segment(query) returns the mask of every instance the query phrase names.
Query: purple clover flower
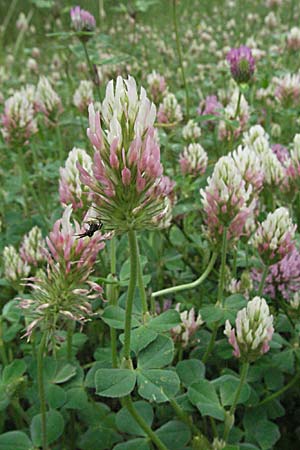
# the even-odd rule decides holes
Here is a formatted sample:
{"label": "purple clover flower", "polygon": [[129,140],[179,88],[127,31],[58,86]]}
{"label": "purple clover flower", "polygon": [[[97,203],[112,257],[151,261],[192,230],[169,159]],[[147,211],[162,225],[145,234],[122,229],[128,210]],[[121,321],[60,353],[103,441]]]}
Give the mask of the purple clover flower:
{"label": "purple clover flower", "polygon": [[246,46],[241,46],[238,48],[234,48],[229,51],[226,58],[229,63],[232,76],[237,83],[248,83],[251,79],[255,69],[255,62],[250,48]]}
{"label": "purple clover flower", "polygon": [[85,10],[80,8],[80,6],[73,7],[70,11],[71,20],[73,29],[77,32],[93,32],[96,27],[96,22],[94,16],[89,12]]}

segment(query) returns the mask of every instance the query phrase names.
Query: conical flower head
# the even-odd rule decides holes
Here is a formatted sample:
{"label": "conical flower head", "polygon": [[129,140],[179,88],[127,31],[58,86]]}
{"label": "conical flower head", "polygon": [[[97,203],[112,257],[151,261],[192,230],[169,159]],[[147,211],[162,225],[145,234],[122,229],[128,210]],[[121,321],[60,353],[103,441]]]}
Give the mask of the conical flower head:
{"label": "conical flower head", "polygon": [[212,176],[208,180],[208,185],[205,190],[201,189],[202,202],[206,215],[205,220],[208,231],[209,237],[214,243],[221,243],[223,231],[227,227],[227,239],[238,239],[245,231],[245,225],[252,213],[253,209],[253,204],[249,205],[249,201],[252,190],[251,184],[246,191],[245,183],[231,156],[226,156],[219,159],[214,169]]}
{"label": "conical flower head", "polygon": [[37,266],[41,262],[45,261],[45,254],[43,250],[45,246],[45,242],[42,236],[42,231],[36,226],[31,229],[29,233],[24,236],[20,249],[20,255],[23,260],[27,263],[31,265]]}
{"label": "conical flower head", "polygon": [[103,130],[100,121],[100,113],[94,109],[93,105],[89,106],[89,126],[87,134],[95,150],[92,176],[79,164],[77,165],[81,174],[81,181],[89,187],[95,207],[100,219],[108,230],[126,231],[132,229],[155,228],[157,224],[157,218],[162,216],[166,212],[164,198],[172,193],[173,185],[172,181],[167,183],[163,173],[163,168],[160,162],[160,150],[153,125],[155,118],[155,105],[151,103],[147,97],[144,89],[138,94],[135,81],[131,76],[125,81],[119,76],[115,86],[112,80],[108,84],[105,98],[102,105],[102,112]]}
{"label": "conical flower head", "polygon": [[77,166],[77,162],[90,174],[92,174],[92,160],[91,158],[84,149],[76,148],[74,147],[69,153],[65,166],[60,168],[59,193],[61,203],[65,206],[71,204],[74,211],[80,209],[86,212],[89,202],[87,186],[84,186],[80,179],[80,175]]}
{"label": "conical flower head", "polygon": [[264,298],[256,297],[253,300],[249,301],[246,307],[239,311],[235,322],[236,328],[233,329],[228,319],[226,322],[224,334],[228,337],[230,343],[234,349],[233,355],[247,361],[253,361],[269,350],[269,342],[271,341],[274,330],[273,325],[273,316],[270,315],[269,308]]}
{"label": "conical flower head", "polygon": [[193,143],[185,147],[183,151],[180,155],[179,161],[182,173],[185,174],[190,174],[193,176],[199,176],[204,174],[206,170],[207,166],[208,159],[207,154],[203,148],[200,144]]}
{"label": "conical flower head", "polygon": [[20,280],[28,275],[30,271],[30,267],[27,262],[22,259],[14,247],[10,245],[4,248],[3,252],[4,270],[4,275],[6,279],[12,282],[19,282]]}
{"label": "conical flower head", "polygon": [[261,223],[251,240],[251,244],[256,248],[263,262],[267,265],[271,265],[281,260],[295,248],[294,236],[297,226],[293,224],[287,209],[283,207],[276,209],[273,213],[269,213],[265,221]]}

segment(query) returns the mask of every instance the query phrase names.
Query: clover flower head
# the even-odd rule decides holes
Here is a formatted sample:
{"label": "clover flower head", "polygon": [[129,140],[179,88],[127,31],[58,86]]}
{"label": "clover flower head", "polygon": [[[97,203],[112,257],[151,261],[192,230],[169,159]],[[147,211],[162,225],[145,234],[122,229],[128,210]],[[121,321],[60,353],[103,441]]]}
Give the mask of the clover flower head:
{"label": "clover flower head", "polygon": [[85,80],[81,80],[79,86],[75,92],[73,98],[73,102],[76,108],[81,112],[86,112],[88,107],[91,102],[92,104],[94,99],[93,92],[93,84],[91,81]]}
{"label": "clover flower head", "polygon": [[[84,32],[86,33],[94,31],[96,27],[96,22],[94,16],[89,12],[85,10],[80,8],[80,6],[76,6],[70,10],[70,14],[72,26],[75,31],[78,32]],[[84,40],[86,40],[90,37],[86,35],[87,36],[83,36]]]}
{"label": "clover flower head", "polygon": [[224,229],[226,226],[228,240],[234,240],[239,238],[245,231],[245,226],[247,221],[253,212],[253,205],[250,201],[250,197],[252,193],[252,187],[250,184],[246,190],[246,183],[242,178],[241,174],[231,156],[226,156],[219,159],[215,167],[212,175],[208,180],[208,186],[200,191],[202,198],[202,202],[206,216],[205,221],[209,238],[216,243],[220,243]]}
{"label": "clover flower head", "polygon": [[29,233],[25,235],[21,244],[20,251],[20,255],[23,261],[30,265],[37,266],[40,262],[44,262],[46,260],[44,251],[43,250],[45,246],[45,242],[42,236],[42,233],[39,227],[36,226],[31,229]]}
{"label": "clover flower head", "polygon": [[[275,299],[277,295],[281,295],[285,300],[290,301],[293,297],[300,289],[300,252],[296,249],[294,249],[289,253],[280,261],[270,266],[264,285],[264,294],[268,295],[273,299]],[[260,283],[262,276],[262,271],[255,269],[252,272],[252,277],[255,282]]]}
{"label": "clover flower head", "polygon": [[38,110],[44,114],[47,119],[47,123],[56,121],[58,116],[62,111],[62,105],[61,100],[57,93],[53,89],[49,81],[45,76],[41,76],[38,83],[36,93],[36,106]]}
{"label": "clover flower head", "polygon": [[157,114],[158,122],[161,123],[165,123],[169,124],[181,122],[183,118],[181,107],[173,93],[168,93],[164,98],[162,102],[159,106],[158,115]]}
{"label": "clover flower head", "polygon": [[289,50],[293,50],[295,51],[300,49],[300,30],[298,27],[294,27],[288,32],[286,40],[287,40],[287,47]]}
{"label": "clover flower head", "polygon": [[254,125],[248,131],[243,134],[243,144],[252,149],[255,143],[258,138],[263,138],[267,141],[269,140],[269,136],[261,125]]}
{"label": "clover flower head", "polygon": [[[192,338],[198,329],[204,322],[202,319],[200,312],[196,317],[196,314],[194,308],[189,309],[191,310],[186,310],[180,313],[181,322],[183,323],[171,329],[171,334],[175,341],[180,341],[185,349],[192,341]],[[180,311],[180,304],[177,304],[175,308],[179,313]]]}
{"label": "clover flower head", "polygon": [[35,97],[35,90],[33,86],[29,85],[16,92],[7,99],[4,106],[4,112],[2,116],[2,134],[7,143],[14,145],[20,145],[27,144],[30,137],[38,131],[37,123],[35,115],[34,101]]}
{"label": "clover flower head", "polygon": [[183,138],[187,141],[190,142],[195,142],[201,135],[201,129],[194,120],[190,119],[188,122],[183,128],[182,133]]}
{"label": "clover flower head", "polygon": [[170,194],[173,188],[172,183],[166,182],[160,160],[160,150],[155,129],[153,128],[156,110],[155,105],[149,101],[143,88],[138,95],[135,80],[131,77],[125,80],[118,76],[116,84],[111,80],[107,86],[106,95],[101,108],[103,130],[100,121],[100,112],[95,110],[93,104],[89,105],[89,126],[87,134],[95,150],[91,176],[78,162],[81,181],[88,187],[100,219],[108,230],[126,231],[132,229],[154,228],[158,218],[162,218],[166,211],[164,198]]}
{"label": "clover flower head", "polygon": [[259,193],[263,186],[264,178],[264,173],[261,167],[260,159],[255,152],[251,148],[239,146],[236,150],[232,152],[232,157],[237,168],[240,172],[242,177],[246,184],[246,189],[251,185],[254,193],[256,194]]}
{"label": "clover flower head", "polygon": [[160,102],[167,93],[168,91],[167,84],[164,76],[161,75],[154,70],[149,74],[147,76],[147,83],[149,87],[150,94],[152,99],[156,104]]}
{"label": "clover flower head", "polygon": [[196,176],[203,175],[207,169],[208,158],[207,154],[203,148],[200,144],[193,143],[185,147],[183,151],[180,155],[179,161],[182,173],[185,174],[191,174],[192,176]]}
{"label": "clover flower head", "polygon": [[298,107],[300,100],[300,73],[292,74],[289,73],[280,78],[276,76],[273,80],[275,87],[275,96],[280,104],[284,107]]}
{"label": "clover flower head", "polygon": [[263,262],[268,265],[272,265],[281,260],[294,249],[295,245],[294,239],[296,228],[297,226],[293,224],[287,209],[283,207],[277,209],[272,213],[268,213],[266,220],[261,223],[255,233],[250,242],[257,250]]}
{"label": "clover flower head", "polygon": [[59,194],[61,202],[63,206],[72,205],[73,210],[85,208],[86,209],[89,198],[87,189],[80,180],[80,174],[77,168],[77,163],[79,163],[86,172],[90,174],[92,173],[92,160],[91,158],[84,149],[76,148],[74,147],[70,152],[66,161],[65,166],[60,168]]}
{"label": "clover flower head", "polygon": [[224,334],[227,336],[230,344],[234,348],[233,355],[236,357],[248,361],[253,361],[269,350],[269,343],[272,338],[274,330],[273,325],[273,316],[270,315],[269,308],[264,298],[256,297],[254,299],[248,302],[247,306],[238,312],[235,323],[235,327],[233,329],[228,319],[226,322]]}
{"label": "clover flower head", "polygon": [[226,58],[230,65],[230,68],[233,79],[238,83],[248,83],[251,79],[254,73],[255,67],[255,61],[253,57],[252,52],[250,48],[246,46],[241,46],[238,48],[234,48],[229,51]]}
{"label": "clover flower head", "polygon": [[5,247],[3,251],[4,275],[6,279],[12,282],[19,282],[25,277],[27,277],[30,272],[30,267],[28,263],[22,259],[20,255],[19,255],[14,247],[11,245]]}

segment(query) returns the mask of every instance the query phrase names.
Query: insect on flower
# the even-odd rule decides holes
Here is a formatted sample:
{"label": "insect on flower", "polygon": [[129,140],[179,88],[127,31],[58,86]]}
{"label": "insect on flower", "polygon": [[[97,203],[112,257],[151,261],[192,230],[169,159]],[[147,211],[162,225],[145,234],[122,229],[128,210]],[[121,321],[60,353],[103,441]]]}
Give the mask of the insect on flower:
{"label": "insect on flower", "polygon": [[95,220],[97,221],[88,221],[89,229],[87,230],[83,233],[76,235],[78,239],[88,236],[88,237],[92,237],[96,231],[101,230],[102,226],[103,228],[103,223],[99,220]]}

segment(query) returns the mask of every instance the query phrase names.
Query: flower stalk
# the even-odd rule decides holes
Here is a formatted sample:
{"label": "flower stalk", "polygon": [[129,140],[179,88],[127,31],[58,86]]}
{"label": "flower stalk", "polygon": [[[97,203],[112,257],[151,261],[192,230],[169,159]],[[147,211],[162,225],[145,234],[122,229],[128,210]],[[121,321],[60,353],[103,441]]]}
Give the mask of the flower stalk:
{"label": "flower stalk", "polygon": [[176,44],[178,57],[181,71],[182,79],[185,91],[186,101],[186,114],[188,120],[189,118],[189,95],[188,88],[186,80],[185,72],[183,62],[181,49],[179,33],[177,19],[177,0],[173,0],[173,22],[176,40]]}
{"label": "flower stalk", "polygon": [[42,437],[42,446],[43,450],[48,450],[47,441],[46,417],[46,407],[45,390],[43,372],[43,367],[44,353],[46,345],[47,337],[47,332],[44,332],[41,339],[39,346],[38,353],[37,366],[38,388],[40,404],[41,419]]}

